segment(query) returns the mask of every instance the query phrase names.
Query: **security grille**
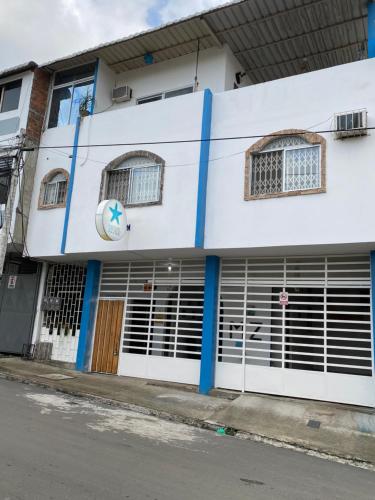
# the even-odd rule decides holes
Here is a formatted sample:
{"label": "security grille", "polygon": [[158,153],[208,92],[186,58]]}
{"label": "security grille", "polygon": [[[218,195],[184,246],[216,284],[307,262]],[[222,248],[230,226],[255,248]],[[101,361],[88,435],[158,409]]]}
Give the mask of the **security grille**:
{"label": "security grille", "polygon": [[321,184],[320,173],[320,146],[312,146],[299,136],[286,136],[274,140],[267,145],[265,149],[258,153],[251,154],[251,196],[258,196],[270,194],[319,188]]}
{"label": "security grille", "polygon": [[143,157],[131,157],[123,162],[121,166],[108,172],[108,177],[106,195],[106,199],[118,199],[124,204],[137,204],[157,202],[160,198],[161,165],[155,165],[155,163]]}
{"label": "security grille", "polygon": [[67,189],[67,180],[63,174],[57,174],[52,180],[45,185],[45,188],[43,201],[43,205],[46,206],[64,203]]}
{"label": "security grille", "polygon": [[59,310],[52,310],[44,311],[43,316],[43,327],[48,329],[48,335],[62,335],[67,336],[71,335],[73,337],[79,332],[81,319],[84,289],[86,273],[86,268],[78,265],[52,264],[49,268],[46,282],[45,295],[47,297],[59,298],[61,302]]}
{"label": "security grille", "polygon": [[100,294],[100,298],[106,300],[114,300],[123,299],[125,303],[125,314],[123,330],[122,352],[126,353],[153,356],[159,356],[179,358],[200,359],[201,349],[203,311],[204,279],[204,262],[200,260],[179,260],[174,262],[158,261],[122,263],[107,263],[103,265]]}
{"label": "security grille", "polygon": [[[373,371],[370,299],[370,265],[368,256],[340,256],[336,257],[319,257],[224,259],[222,263],[219,296],[219,315],[217,360],[221,362],[323,372],[331,372],[367,376],[371,376]],[[279,299],[281,291],[288,292],[288,306],[280,305]]]}

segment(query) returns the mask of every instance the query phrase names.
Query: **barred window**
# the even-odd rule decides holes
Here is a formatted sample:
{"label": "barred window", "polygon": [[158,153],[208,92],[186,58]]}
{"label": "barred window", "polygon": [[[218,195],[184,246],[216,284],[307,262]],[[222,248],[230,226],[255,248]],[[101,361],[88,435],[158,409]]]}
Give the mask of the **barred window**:
{"label": "barred window", "polygon": [[162,166],[147,158],[134,156],[126,159],[116,168],[108,172],[106,195],[106,199],[117,199],[125,205],[133,205],[159,202],[161,197],[161,174]]}
{"label": "barred window", "polygon": [[304,137],[298,136],[285,136],[271,140],[261,150],[251,153],[250,194],[255,197],[267,195],[309,190],[321,188],[321,144],[310,144]]}
{"label": "barred window", "polygon": [[51,172],[45,176],[42,183],[40,196],[39,203],[39,208],[54,208],[61,207],[65,206],[67,192],[68,180],[68,173],[62,169],[58,169]]}

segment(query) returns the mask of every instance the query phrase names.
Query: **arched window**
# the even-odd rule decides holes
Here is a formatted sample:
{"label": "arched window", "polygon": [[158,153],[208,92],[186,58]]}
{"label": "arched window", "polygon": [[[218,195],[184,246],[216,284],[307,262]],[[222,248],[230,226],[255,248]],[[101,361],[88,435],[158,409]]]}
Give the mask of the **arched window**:
{"label": "arched window", "polygon": [[154,154],[146,151],[134,151],[123,155],[110,163],[106,168],[103,173],[101,195],[101,199],[117,199],[127,206],[153,205],[161,203],[163,178],[164,162],[161,158]]}
{"label": "arched window", "polygon": [[46,175],[43,179],[41,189],[39,203],[39,208],[56,208],[65,206],[67,191],[69,175],[65,170],[61,169],[56,169]]}
{"label": "arched window", "polygon": [[263,138],[251,147],[246,154],[245,199],[253,199],[300,194],[310,194],[325,191],[325,139],[317,134],[298,130],[290,130],[276,133],[281,137],[270,136]]}

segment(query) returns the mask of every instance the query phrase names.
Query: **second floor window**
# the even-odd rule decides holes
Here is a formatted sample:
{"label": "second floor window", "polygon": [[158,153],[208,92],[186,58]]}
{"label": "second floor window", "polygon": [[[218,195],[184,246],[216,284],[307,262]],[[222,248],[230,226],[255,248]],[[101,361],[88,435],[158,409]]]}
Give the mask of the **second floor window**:
{"label": "second floor window", "polygon": [[307,193],[323,188],[321,163],[323,139],[318,136],[314,142],[308,141],[303,134],[280,137],[268,140],[264,146],[253,150],[249,150],[248,161],[249,172],[248,181],[250,185],[249,194],[250,198],[260,198],[285,194]]}
{"label": "second floor window", "polygon": [[66,172],[61,171],[55,174],[47,176],[45,180],[42,185],[43,191],[42,190],[41,208],[49,208],[63,206],[65,202],[67,191],[67,186],[68,182]]}
{"label": "second floor window", "polygon": [[163,92],[140,98],[137,99],[136,103],[139,105],[170,98],[179,96],[192,93],[194,89],[193,86],[188,86],[190,87],[186,87],[174,90]]}
{"label": "second floor window", "polygon": [[0,112],[5,112],[12,111],[18,109],[22,83],[22,79],[10,82],[4,85],[0,85]]}
{"label": "second floor window", "polygon": [[140,156],[129,157],[117,167],[107,172],[107,182],[105,198],[110,199],[116,199],[120,201],[125,205],[153,204],[161,201],[161,181],[162,165],[148,158]]}
{"label": "second floor window", "polygon": [[54,79],[54,85],[52,94],[48,124],[48,128],[73,124],[79,115],[80,102],[85,99],[89,99],[93,97],[94,76],[95,70],[95,63],[85,65],[68,70],[57,72]]}

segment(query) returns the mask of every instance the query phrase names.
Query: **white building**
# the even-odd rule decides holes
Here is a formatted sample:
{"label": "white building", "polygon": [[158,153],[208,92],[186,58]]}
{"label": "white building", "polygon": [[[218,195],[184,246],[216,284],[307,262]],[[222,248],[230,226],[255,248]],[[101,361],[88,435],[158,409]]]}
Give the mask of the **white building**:
{"label": "white building", "polygon": [[[255,12],[256,0],[243,0],[166,26],[46,64],[54,72],[36,173],[26,245],[31,256],[45,262],[33,342],[49,347],[51,359],[75,364],[80,369],[196,384],[204,394],[214,386],[234,389],[375,406],[371,295],[375,232],[367,215],[375,208],[372,194],[375,111],[372,29],[374,5],[358,0],[347,6],[326,1],[286,8],[277,0],[262,2],[264,11]],[[95,229],[95,214],[100,200],[117,199],[124,204],[129,229],[120,241],[103,241]]]}
{"label": "white building", "polygon": [[0,278],[0,352],[20,354],[26,352],[31,341],[35,311],[36,298],[39,282],[39,270],[38,263],[29,259],[25,243],[31,196],[37,157],[37,151],[28,151],[38,145],[47,101],[49,76],[32,61],[23,65],[0,71]]}

